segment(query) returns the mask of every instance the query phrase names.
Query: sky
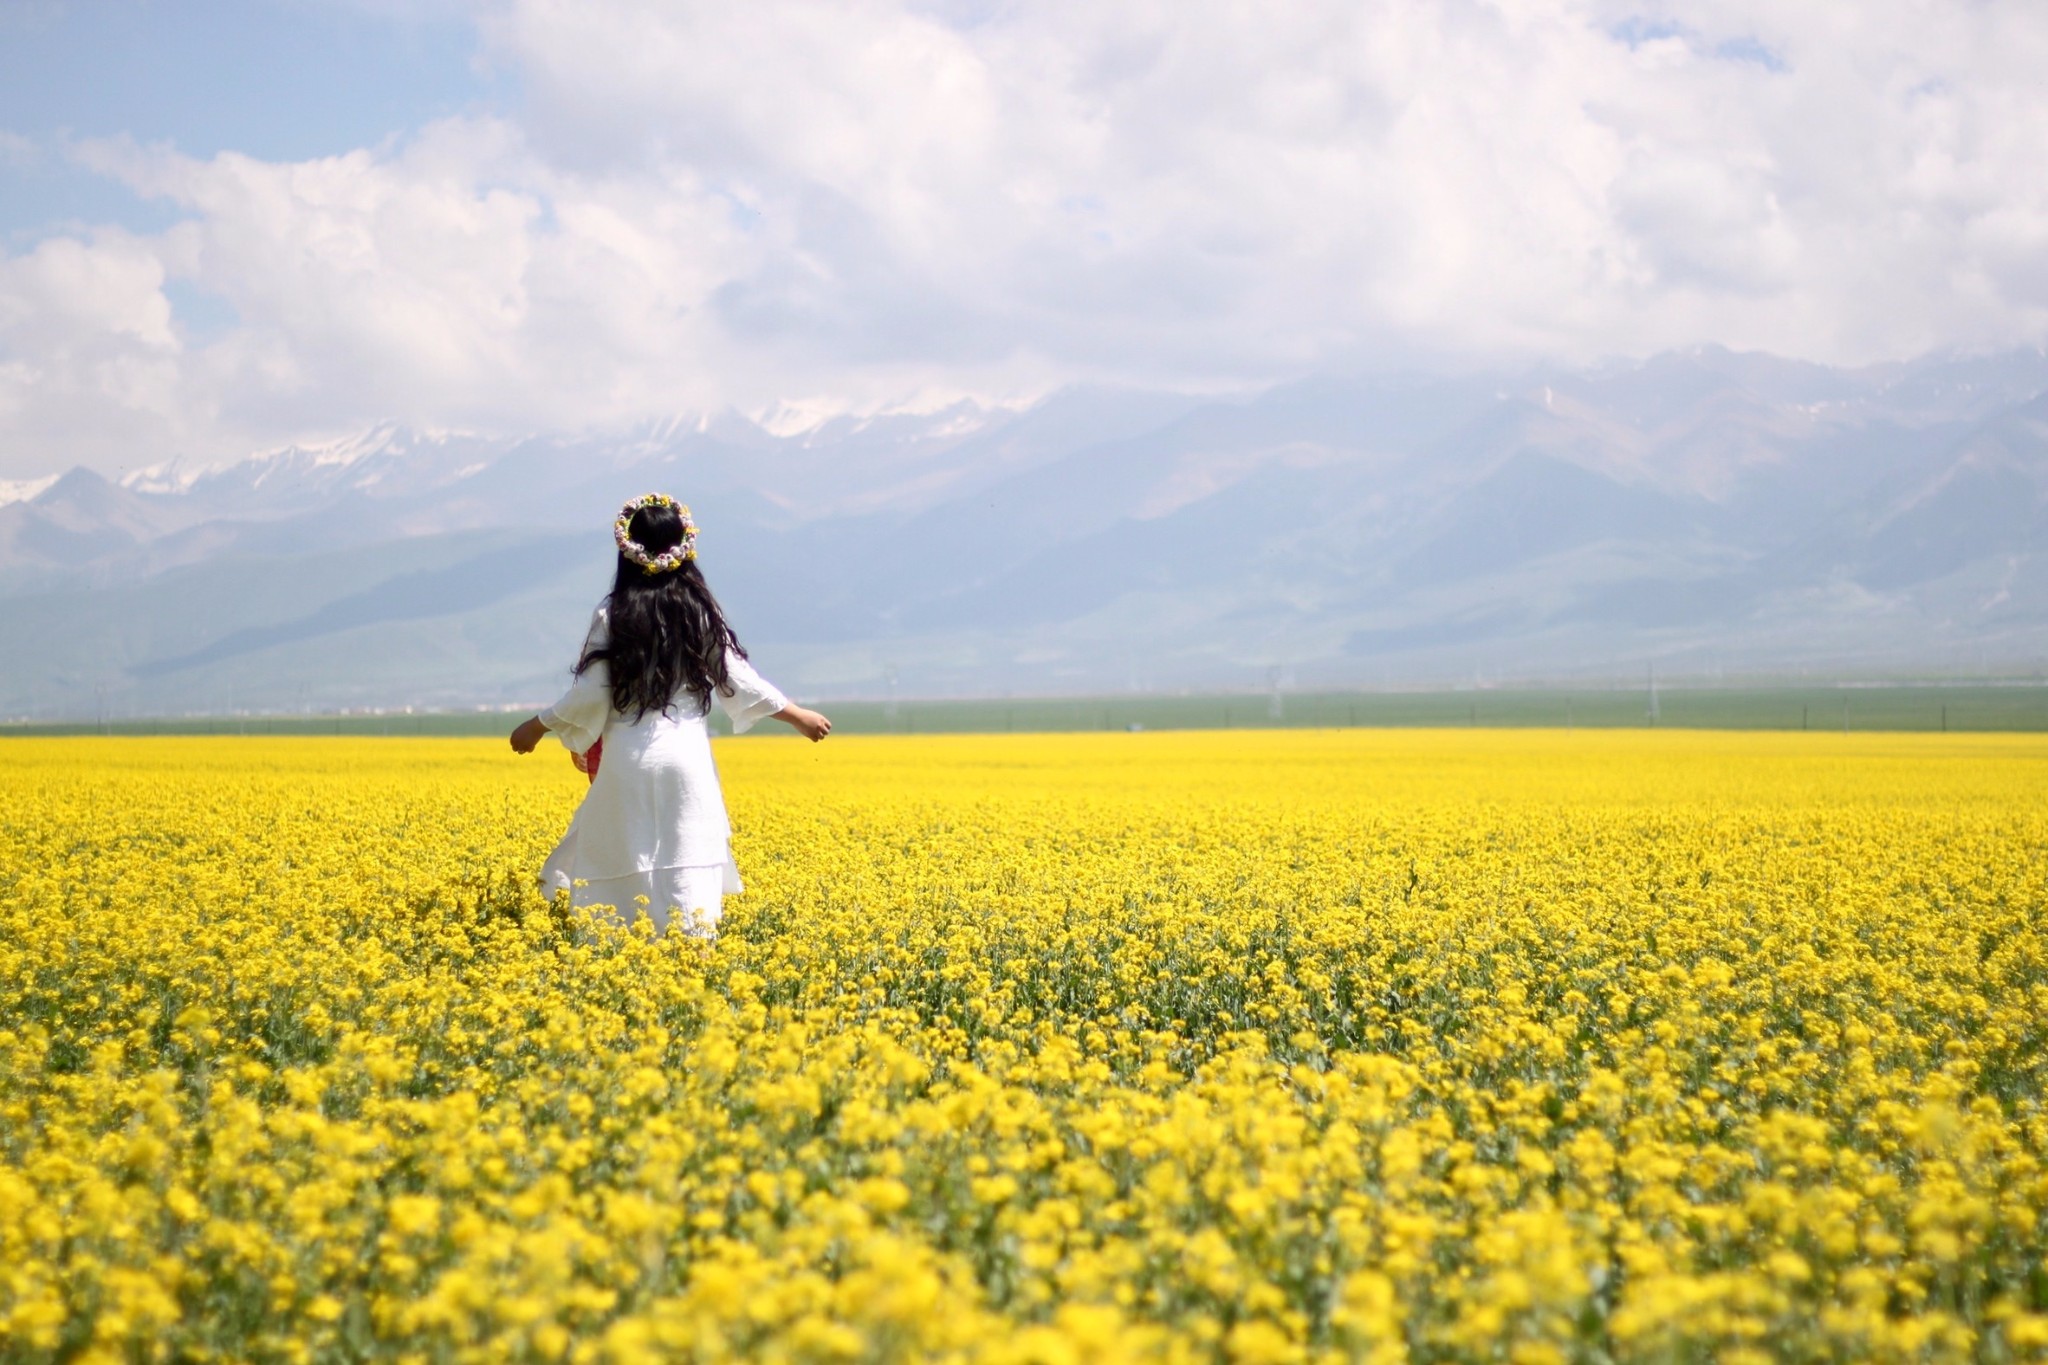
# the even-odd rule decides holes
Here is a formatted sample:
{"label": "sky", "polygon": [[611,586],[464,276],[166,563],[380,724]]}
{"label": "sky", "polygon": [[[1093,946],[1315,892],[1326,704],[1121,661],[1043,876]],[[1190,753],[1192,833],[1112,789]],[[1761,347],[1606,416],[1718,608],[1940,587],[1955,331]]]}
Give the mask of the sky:
{"label": "sky", "polygon": [[833,412],[1020,402],[1079,381],[1233,392],[1313,373],[1575,364],[1709,342],[1844,365],[2048,340],[2048,7],[2031,0],[1305,0],[749,0],[749,4],[604,0],[9,0],[0,6],[0,480],[34,479],[81,463],[114,475],[174,458],[201,464],[395,421],[438,431],[581,430],[731,407],[789,429]]}

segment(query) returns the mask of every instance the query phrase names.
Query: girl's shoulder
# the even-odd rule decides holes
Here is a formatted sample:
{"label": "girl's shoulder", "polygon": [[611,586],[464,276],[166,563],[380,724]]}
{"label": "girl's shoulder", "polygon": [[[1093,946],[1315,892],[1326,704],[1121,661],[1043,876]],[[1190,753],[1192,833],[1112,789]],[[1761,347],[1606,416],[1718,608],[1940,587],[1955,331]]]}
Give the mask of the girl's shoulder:
{"label": "girl's shoulder", "polygon": [[605,647],[608,642],[609,632],[609,604],[607,599],[598,603],[591,614],[584,645],[585,653],[592,649]]}

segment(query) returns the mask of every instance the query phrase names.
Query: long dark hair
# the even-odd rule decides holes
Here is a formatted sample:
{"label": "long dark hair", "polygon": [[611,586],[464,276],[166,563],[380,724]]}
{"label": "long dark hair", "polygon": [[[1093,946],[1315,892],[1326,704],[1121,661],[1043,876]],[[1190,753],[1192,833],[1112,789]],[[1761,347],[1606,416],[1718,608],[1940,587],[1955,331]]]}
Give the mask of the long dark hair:
{"label": "long dark hair", "polygon": [[[605,646],[587,650],[574,669],[579,676],[600,660],[608,665],[613,709],[638,721],[651,711],[664,711],[685,690],[703,708],[708,709],[714,691],[730,695],[732,688],[724,656],[728,647],[743,659],[747,656],[694,560],[686,560],[678,569],[652,574],[620,553],[613,588],[608,598],[609,638]],[[629,523],[629,538],[655,556],[682,543],[682,519],[674,506],[648,505],[637,510]]]}

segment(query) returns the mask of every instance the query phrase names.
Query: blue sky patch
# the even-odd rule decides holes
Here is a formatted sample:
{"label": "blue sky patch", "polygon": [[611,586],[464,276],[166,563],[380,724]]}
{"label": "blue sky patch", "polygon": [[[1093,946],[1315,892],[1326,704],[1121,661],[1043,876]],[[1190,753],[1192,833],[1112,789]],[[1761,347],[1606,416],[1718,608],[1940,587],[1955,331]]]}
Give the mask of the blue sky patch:
{"label": "blue sky patch", "polygon": [[1752,35],[1722,41],[1712,50],[1715,57],[1722,60],[1755,64],[1773,72],[1785,72],[1790,68],[1783,58]]}

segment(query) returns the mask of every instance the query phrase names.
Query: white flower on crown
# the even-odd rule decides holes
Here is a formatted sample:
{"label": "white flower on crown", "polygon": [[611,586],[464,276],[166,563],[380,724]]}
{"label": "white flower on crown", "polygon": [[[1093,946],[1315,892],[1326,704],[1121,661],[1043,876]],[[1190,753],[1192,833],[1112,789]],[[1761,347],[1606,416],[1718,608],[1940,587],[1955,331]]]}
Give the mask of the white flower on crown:
{"label": "white flower on crown", "polygon": [[[643,569],[649,576],[678,569],[686,562],[696,557],[695,544],[697,528],[691,517],[690,508],[661,493],[648,493],[627,502],[614,521],[614,539],[620,554]],[[630,522],[636,512],[651,505],[676,509],[682,521],[682,538],[677,545],[656,556],[630,537]]]}

